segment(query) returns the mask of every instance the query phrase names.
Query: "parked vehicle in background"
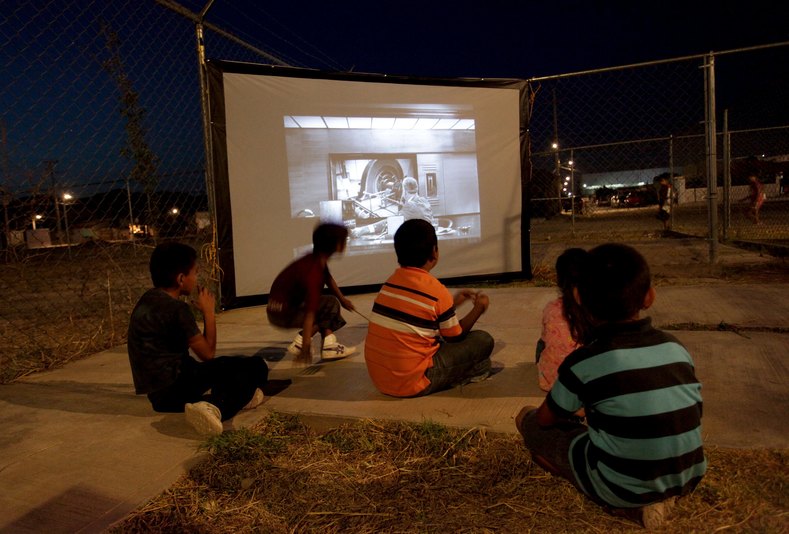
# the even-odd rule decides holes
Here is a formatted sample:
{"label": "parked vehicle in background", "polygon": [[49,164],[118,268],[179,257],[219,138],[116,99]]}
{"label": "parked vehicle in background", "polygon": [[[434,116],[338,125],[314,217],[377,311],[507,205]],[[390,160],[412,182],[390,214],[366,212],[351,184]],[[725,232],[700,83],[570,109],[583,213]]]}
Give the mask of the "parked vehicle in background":
{"label": "parked vehicle in background", "polygon": [[594,202],[596,206],[612,206],[612,197],[616,194],[616,190],[604,186],[599,188],[595,190],[594,195]]}
{"label": "parked vehicle in background", "polygon": [[653,186],[638,186],[640,187],[625,188],[619,189],[611,198],[611,205],[614,207],[640,207],[650,205],[654,205],[658,203],[657,192]]}
{"label": "parked vehicle in background", "polygon": [[575,207],[575,213],[580,215],[583,211],[583,207],[584,201],[581,196],[575,196],[573,197],[563,197],[561,200],[562,210],[570,213],[573,203]]}

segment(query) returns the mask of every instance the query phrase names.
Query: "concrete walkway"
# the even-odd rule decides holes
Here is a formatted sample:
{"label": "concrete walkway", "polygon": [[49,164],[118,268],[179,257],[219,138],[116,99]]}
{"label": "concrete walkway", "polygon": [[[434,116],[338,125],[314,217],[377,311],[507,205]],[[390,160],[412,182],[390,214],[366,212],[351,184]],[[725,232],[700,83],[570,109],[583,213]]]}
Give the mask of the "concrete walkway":
{"label": "concrete walkway", "polygon": [[[180,414],[155,414],[144,397],[134,396],[125,346],[120,346],[53,371],[39,374],[0,388],[0,532],[101,532],[174,483],[199,457],[200,439]],[[219,315],[220,354],[263,355],[269,362],[272,378],[293,378],[293,384],[255,410],[241,413],[234,422],[236,427],[254,424],[270,410],[297,413],[322,422],[353,418],[429,420],[460,427],[479,426],[498,432],[515,433],[513,418],[523,405],[540,403],[543,395],[537,386],[534,353],[543,305],[555,296],[554,288],[490,288],[491,308],[477,324],[496,338],[493,360],[504,370],[487,381],[417,399],[392,399],[377,392],[369,381],[361,352],[343,360],[296,368],[284,353],[293,333],[274,329],[266,323],[264,307],[233,310]],[[694,357],[704,396],[704,432],[707,446],[789,448],[789,335],[768,330],[787,327],[789,284],[658,287],[658,299],[650,314],[656,327],[694,323],[701,325],[734,325],[757,330],[681,330],[674,332]],[[362,345],[367,323],[360,315],[346,313],[348,325],[337,334],[343,343]],[[369,315],[374,294],[351,296],[361,313]]]}

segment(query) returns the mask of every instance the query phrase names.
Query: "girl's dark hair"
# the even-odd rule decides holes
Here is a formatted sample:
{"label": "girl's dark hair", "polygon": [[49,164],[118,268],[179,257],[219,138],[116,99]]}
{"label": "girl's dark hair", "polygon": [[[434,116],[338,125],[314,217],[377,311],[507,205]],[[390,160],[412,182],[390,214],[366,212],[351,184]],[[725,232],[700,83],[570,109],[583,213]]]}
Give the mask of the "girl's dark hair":
{"label": "girl's dark hair", "polygon": [[423,267],[433,256],[433,252],[437,245],[437,239],[434,227],[429,223],[421,219],[409,219],[400,225],[394,236],[394,245],[397,257],[398,264],[404,267]]}
{"label": "girl's dark hair", "polygon": [[596,322],[617,322],[631,319],[642,309],[645,298],[651,286],[650,270],[644,257],[635,249],[627,245],[616,243],[609,243],[595,247],[588,252],[588,261],[583,273],[579,287],[582,305]]}
{"label": "girl's dark hair", "polygon": [[312,235],[313,249],[313,253],[322,253],[330,255],[337,251],[338,246],[345,243],[348,236],[348,231],[346,227],[342,225],[331,223],[322,223],[315,228]]}
{"label": "girl's dark hair", "polygon": [[197,261],[197,253],[195,249],[188,245],[177,242],[164,242],[156,246],[151,256],[149,264],[150,273],[154,287],[159,288],[170,288],[178,285],[177,278],[179,274],[188,274]]}
{"label": "girl's dark hair", "polygon": [[592,340],[588,338],[591,328],[591,320],[585,309],[577,303],[573,290],[578,287],[589,254],[582,248],[568,248],[557,259],[555,266],[557,282],[561,292],[563,313],[565,318],[568,322],[573,339],[580,344],[585,344]]}

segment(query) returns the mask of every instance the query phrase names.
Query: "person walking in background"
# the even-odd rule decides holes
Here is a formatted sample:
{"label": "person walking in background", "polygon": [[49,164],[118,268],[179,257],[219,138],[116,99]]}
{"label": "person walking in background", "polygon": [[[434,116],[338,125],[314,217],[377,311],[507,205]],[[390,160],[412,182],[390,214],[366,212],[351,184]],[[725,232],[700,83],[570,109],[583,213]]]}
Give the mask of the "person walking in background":
{"label": "person walking in background", "polygon": [[588,252],[579,248],[569,248],[558,257],[555,266],[557,281],[561,295],[544,306],[542,317],[542,331],[536,354],[539,387],[546,392],[550,391],[556,379],[559,367],[566,357],[583,343],[588,334],[589,322],[584,309],[577,303],[574,293],[579,281]]}
{"label": "person walking in background", "polygon": [[[268,381],[268,367],[261,357],[216,357],[216,343],[215,298],[208,289],[197,285],[197,253],[191,246],[175,242],[158,244],[152,253],[149,266],[154,288],[149,290],[140,298],[132,312],[128,330],[128,353],[136,394],[146,394],[156,412],[185,412],[187,421],[202,435],[217,435],[223,432],[223,421],[229,420],[243,408],[253,408],[260,404],[264,397],[263,391]],[[179,299],[195,292],[194,306],[203,314],[204,328],[201,333],[189,304]],[[190,348],[200,361],[189,355]]]}
{"label": "person walking in background", "polygon": [[[355,309],[353,303],[343,295],[331,274],[328,267],[329,258],[335,254],[341,254],[345,251],[348,229],[338,224],[324,223],[317,226],[312,235],[313,251],[288,265],[275,279],[271,287],[267,309],[267,316],[270,324],[283,328],[302,328],[287,349],[300,363],[312,363],[311,339],[317,333],[321,334],[320,356],[325,360],[339,359],[353,354],[357,348],[339,343],[334,333],[346,324],[340,313],[340,306],[350,311]],[[323,286],[327,286],[333,295],[322,295]]]}
{"label": "person walking in background", "polygon": [[658,209],[657,218],[662,221],[664,231],[669,230],[671,203],[670,194],[671,190],[671,186],[668,179],[665,177],[661,177],[658,184]]}
{"label": "person walking in background", "polygon": [[[455,386],[483,380],[491,374],[491,355],[495,341],[487,332],[471,328],[490,305],[487,295],[467,289],[460,291],[453,296],[430,272],[440,260],[435,230],[431,224],[421,219],[412,219],[404,222],[395,233],[394,245],[400,267],[388,278],[375,299],[365,342],[365,358],[369,375],[374,384],[382,393],[397,397],[410,397],[423,396]],[[461,320],[456,315],[456,309],[468,300],[474,305]]]}
{"label": "person walking in background", "polygon": [[748,177],[749,185],[749,195],[744,200],[748,202],[749,206],[746,215],[755,224],[760,224],[759,213],[765,198],[761,181],[754,175]]}
{"label": "person walking in background", "polygon": [[[525,406],[516,417],[516,426],[536,463],[553,474],[567,479],[592,500],[614,513],[638,521],[648,528],[658,528],[666,518],[676,498],[692,491],[705,474],[707,463],[703,451],[701,425],[702,408],[701,385],[695,375],[694,364],[687,350],[673,336],[652,327],[650,318],[640,318],[640,311],[648,309],[655,300],[655,292],[651,285],[649,267],[641,254],[627,245],[609,243],[591,249],[578,288],[579,298],[594,325],[589,342],[569,355],[560,366],[556,382],[539,408]],[[574,413],[585,408],[588,426],[573,421]]]}

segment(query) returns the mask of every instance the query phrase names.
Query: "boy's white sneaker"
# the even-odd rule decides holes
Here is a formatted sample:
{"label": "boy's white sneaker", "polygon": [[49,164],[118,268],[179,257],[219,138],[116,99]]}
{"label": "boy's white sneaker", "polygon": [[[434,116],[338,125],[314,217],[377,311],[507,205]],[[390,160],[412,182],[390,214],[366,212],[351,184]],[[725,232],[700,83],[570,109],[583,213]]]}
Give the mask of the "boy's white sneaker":
{"label": "boy's white sneaker", "polygon": [[340,344],[334,334],[331,334],[324,339],[321,355],[323,360],[334,360],[346,357],[356,352],[356,347],[352,346],[347,346]]}
{"label": "boy's white sneaker", "polygon": [[254,393],[250,401],[244,406],[243,410],[250,410],[255,408],[259,406],[263,402],[264,398],[264,394],[261,389],[257,388]]}
{"label": "boy's white sneaker", "polygon": [[185,414],[187,422],[202,436],[209,436],[220,435],[223,430],[223,425],[221,419],[221,413],[219,409],[211,403],[204,401],[200,401],[195,403],[189,403],[185,404]]}
{"label": "boy's white sneaker", "polygon": [[297,356],[301,354],[303,339],[301,335],[298,333],[287,349],[287,352],[295,356]]}

